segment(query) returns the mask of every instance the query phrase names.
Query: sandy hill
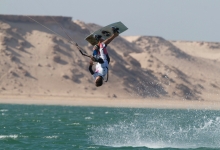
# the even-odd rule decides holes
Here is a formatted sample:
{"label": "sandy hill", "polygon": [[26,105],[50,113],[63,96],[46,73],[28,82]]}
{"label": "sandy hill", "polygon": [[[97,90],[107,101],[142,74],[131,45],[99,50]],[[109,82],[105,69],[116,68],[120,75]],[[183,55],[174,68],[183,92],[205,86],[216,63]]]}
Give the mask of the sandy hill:
{"label": "sandy hill", "polygon": [[220,81],[218,77],[217,77],[220,72],[220,66],[219,68],[220,58],[220,43],[202,42],[172,41],[168,41],[160,37],[155,37],[143,36],[141,37],[124,37],[129,41],[138,46],[143,50],[141,53],[131,53],[130,55],[140,61],[142,68],[147,70],[151,69],[154,75],[158,77],[163,84],[166,91],[171,95],[177,95],[180,97],[191,97],[205,99],[219,99],[218,94],[220,90]]}
{"label": "sandy hill", "polygon": [[[218,95],[220,88],[220,80],[218,76],[220,72],[220,43],[196,42],[170,41],[164,39],[160,37],[138,36],[128,37],[119,37],[112,42],[108,47],[110,58],[111,56],[109,81],[100,88],[96,88],[92,78],[88,70],[88,58],[82,56],[78,51],[75,46],[70,44],[68,41],[57,36],[52,33],[47,29],[32,21],[25,16],[0,15],[0,62],[1,66],[0,73],[0,95],[34,95],[57,96],[86,97],[106,97],[110,98],[139,97],[171,98],[178,99],[205,100],[218,100]],[[78,20],[74,21],[69,17],[53,17],[57,22],[61,23],[70,36],[89,54],[91,54],[92,46],[87,43],[84,38],[93,31],[101,26],[91,23],[87,24]],[[33,16],[33,18],[52,30],[65,37],[66,36],[57,23],[49,16]]]}

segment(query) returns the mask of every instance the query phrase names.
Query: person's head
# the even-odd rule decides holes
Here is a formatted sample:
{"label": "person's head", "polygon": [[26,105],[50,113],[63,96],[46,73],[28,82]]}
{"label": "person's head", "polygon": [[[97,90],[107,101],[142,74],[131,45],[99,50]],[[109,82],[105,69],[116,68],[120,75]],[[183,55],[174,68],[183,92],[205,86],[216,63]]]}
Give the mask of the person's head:
{"label": "person's head", "polygon": [[101,76],[97,76],[95,82],[96,87],[102,86],[103,82],[103,78]]}

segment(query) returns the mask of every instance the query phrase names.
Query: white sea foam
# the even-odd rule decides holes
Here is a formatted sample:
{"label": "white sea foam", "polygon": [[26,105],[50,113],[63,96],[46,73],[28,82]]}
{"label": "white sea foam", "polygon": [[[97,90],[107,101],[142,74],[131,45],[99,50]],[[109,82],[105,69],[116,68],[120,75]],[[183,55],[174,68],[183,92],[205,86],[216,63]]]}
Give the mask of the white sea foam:
{"label": "white sea foam", "polygon": [[80,125],[80,123],[70,123],[72,124],[67,124],[67,126],[72,125]]}
{"label": "white sea foam", "polygon": [[86,121],[87,120],[93,119],[90,117],[85,117]]}
{"label": "white sea foam", "polygon": [[51,139],[55,139],[59,137],[57,136],[45,136],[44,138]]}
{"label": "white sea foam", "polygon": [[134,113],[134,115],[139,116],[144,114],[137,113]]}
{"label": "white sea foam", "polygon": [[0,135],[0,139],[4,139],[9,138],[15,139],[18,138],[18,135]]}
{"label": "white sea foam", "polygon": [[80,125],[80,123],[73,123],[73,125]]}
{"label": "white sea foam", "polygon": [[0,112],[7,112],[9,110],[5,109],[1,109]]}

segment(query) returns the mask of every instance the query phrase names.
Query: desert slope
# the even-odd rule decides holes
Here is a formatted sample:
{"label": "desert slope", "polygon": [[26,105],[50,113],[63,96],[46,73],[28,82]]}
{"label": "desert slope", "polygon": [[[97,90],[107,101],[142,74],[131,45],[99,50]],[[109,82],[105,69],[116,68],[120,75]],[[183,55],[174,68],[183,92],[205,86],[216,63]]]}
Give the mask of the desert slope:
{"label": "desert slope", "polygon": [[166,78],[170,80],[167,84],[166,91],[168,91],[174,95],[178,94],[183,96],[198,95],[203,99],[214,99],[219,100],[218,95],[220,88],[220,81],[218,77],[220,70],[218,58],[220,52],[219,43],[203,42],[197,42],[175,41],[168,41],[160,37],[144,37],[140,37],[135,40],[130,37],[123,37],[134,44],[139,46],[143,51],[142,53],[132,53],[131,55],[135,58],[141,62],[141,67],[144,69],[152,69],[155,74],[160,78],[161,74]]}
{"label": "desert slope", "polygon": [[[219,55],[220,51],[218,47],[219,43],[213,43],[203,42],[204,48],[201,53],[196,51],[199,45],[190,45],[190,42],[176,41],[168,41],[160,37],[137,36],[133,37],[118,37],[108,46],[111,59],[109,81],[100,88],[96,88],[93,83],[92,77],[88,71],[88,58],[82,56],[78,51],[74,45],[72,45],[66,40],[53,34],[48,30],[24,16],[0,15],[0,62],[1,66],[0,73],[0,95],[56,96],[77,97],[121,98],[146,98],[151,97],[155,98],[198,100],[219,100],[218,95],[220,88],[220,80],[217,78],[220,72],[219,65]],[[101,26],[91,23],[85,23],[78,20],[74,21],[69,17],[56,17],[55,15],[54,19],[59,22],[73,39],[76,42],[90,55],[92,47],[83,38]],[[62,36],[67,38],[61,28],[48,16],[33,16],[33,18]]]}
{"label": "desert slope", "polygon": [[[74,45],[69,44],[67,40],[58,37],[43,27],[24,16],[1,16],[1,67],[2,65],[1,74],[1,94],[49,95],[53,96],[60,95],[76,97],[79,96],[116,97],[130,97],[129,91],[133,91],[132,87],[127,87],[123,84],[125,81],[120,75],[129,76],[129,71],[126,67],[134,68],[132,63],[140,64],[127,55],[128,61],[123,60],[124,54],[127,53],[127,49],[131,51],[126,45],[133,47],[129,42],[119,37],[115,45],[120,45],[120,42],[124,44],[124,51],[120,50],[120,51],[114,49],[114,47],[109,46],[109,50],[112,56],[111,59],[111,68],[109,82],[103,87],[98,89],[94,86],[92,78],[88,70],[88,58],[82,56],[78,51]],[[87,43],[84,39],[90,32],[89,30],[74,22],[67,17],[53,17],[60,23],[61,23],[70,36],[86,51],[91,54],[92,46]],[[66,36],[65,35],[59,25],[52,20],[51,17],[34,17],[33,18],[62,36]],[[140,78],[144,76],[139,67],[138,72],[142,75]],[[134,50],[136,51],[140,51],[140,49]],[[121,66],[119,68],[119,61]],[[118,87],[117,89],[113,87]]]}

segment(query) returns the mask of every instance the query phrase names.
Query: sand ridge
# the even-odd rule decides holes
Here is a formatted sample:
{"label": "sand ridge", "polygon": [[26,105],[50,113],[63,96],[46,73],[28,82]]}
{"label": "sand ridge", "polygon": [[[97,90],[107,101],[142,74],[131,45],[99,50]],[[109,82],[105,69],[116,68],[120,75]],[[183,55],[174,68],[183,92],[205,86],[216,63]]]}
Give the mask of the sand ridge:
{"label": "sand ridge", "polygon": [[[108,47],[109,54],[111,58],[109,76],[109,81],[100,88],[95,87],[91,76],[88,71],[88,66],[89,60],[81,55],[76,48],[65,40],[55,35],[38,24],[30,21],[25,16],[5,15],[0,15],[0,96],[15,95],[13,99],[20,96],[23,96],[30,100],[30,97],[36,96],[51,97],[63,97],[63,100],[71,98],[75,99],[83,97],[87,102],[95,97],[99,99],[116,99],[120,100],[127,99],[166,99],[204,102],[205,101],[219,101],[220,81],[218,77],[220,73],[220,44],[215,42],[170,41],[161,37],[143,36],[137,36],[117,37]],[[53,17],[60,22],[68,33],[88,54],[92,54],[92,46],[87,43],[83,38],[101,26],[92,23],[85,23],[79,20],[73,21],[68,17],[57,17]],[[39,20],[41,23],[63,36],[66,36],[60,27],[47,16],[39,16],[34,18]],[[0,99],[4,102],[4,98]]]}

